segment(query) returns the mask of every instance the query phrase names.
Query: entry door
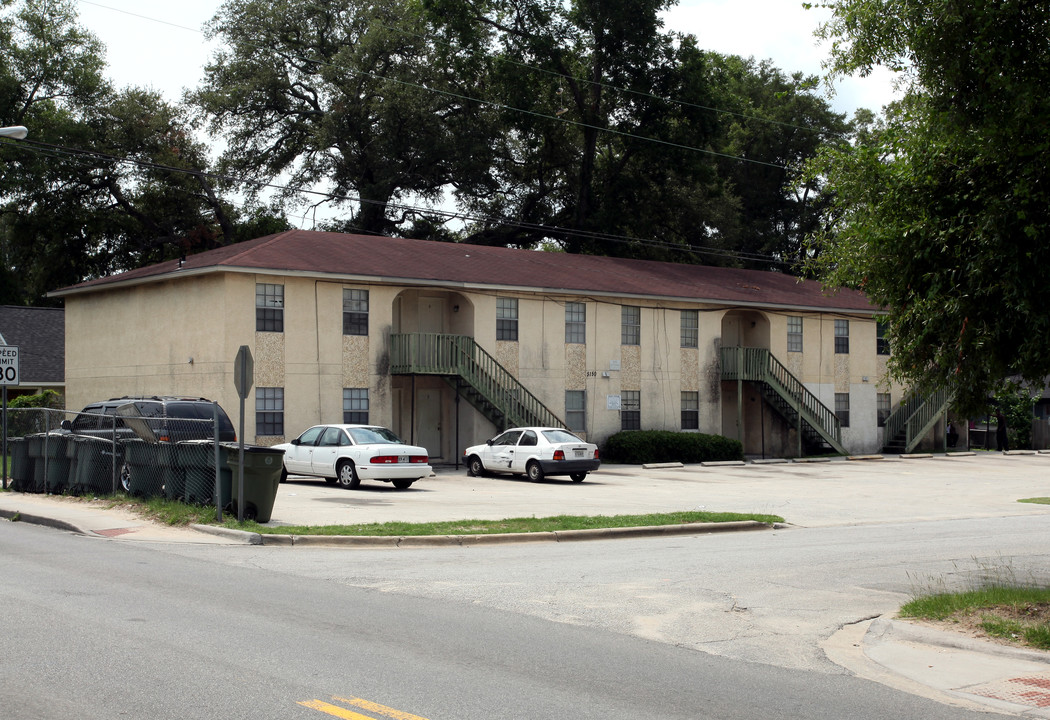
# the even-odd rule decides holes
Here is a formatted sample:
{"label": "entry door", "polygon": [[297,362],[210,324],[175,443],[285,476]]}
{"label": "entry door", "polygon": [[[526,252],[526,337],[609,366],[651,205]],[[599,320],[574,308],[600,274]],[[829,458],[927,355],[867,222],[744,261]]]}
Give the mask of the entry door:
{"label": "entry door", "polygon": [[418,332],[435,333],[443,333],[445,329],[446,303],[444,298],[432,296],[420,296],[418,314],[419,326]]}
{"label": "entry door", "polygon": [[442,458],[442,410],[441,406],[442,394],[440,390],[430,389],[418,389],[416,396],[416,444],[426,448],[430,458]]}

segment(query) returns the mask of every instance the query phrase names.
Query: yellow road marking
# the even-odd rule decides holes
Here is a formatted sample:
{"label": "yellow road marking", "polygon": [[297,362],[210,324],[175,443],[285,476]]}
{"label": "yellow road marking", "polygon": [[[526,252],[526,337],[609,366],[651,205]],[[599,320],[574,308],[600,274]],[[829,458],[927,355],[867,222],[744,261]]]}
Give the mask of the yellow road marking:
{"label": "yellow road marking", "polygon": [[340,702],[344,702],[369,711],[378,713],[397,720],[427,720],[426,718],[400,711],[356,697],[346,698],[336,696],[332,698]]}
{"label": "yellow road marking", "polygon": [[301,701],[297,704],[313,709],[318,710],[327,714],[346,720],[374,720],[376,719],[318,700],[313,700],[309,701]]}
{"label": "yellow road marking", "polygon": [[[356,697],[346,698],[336,696],[332,699],[397,720],[428,720],[425,718],[404,712]],[[318,700],[301,701],[297,703],[307,708],[314,709],[344,720],[375,720],[374,718],[357,713],[351,710]]]}

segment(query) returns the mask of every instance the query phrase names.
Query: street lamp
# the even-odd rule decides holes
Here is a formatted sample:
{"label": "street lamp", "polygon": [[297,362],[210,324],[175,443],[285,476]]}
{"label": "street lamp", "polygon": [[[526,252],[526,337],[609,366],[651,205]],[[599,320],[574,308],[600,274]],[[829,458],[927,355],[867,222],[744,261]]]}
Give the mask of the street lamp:
{"label": "street lamp", "polygon": [[[5,383],[2,387],[2,447],[3,459],[0,465],[0,485],[6,490],[7,484],[7,386]],[[0,137],[6,137],[20,140],[25,138],[28,133],[28,129],[23,126],[11,126],[9,127],[0,127]]]}

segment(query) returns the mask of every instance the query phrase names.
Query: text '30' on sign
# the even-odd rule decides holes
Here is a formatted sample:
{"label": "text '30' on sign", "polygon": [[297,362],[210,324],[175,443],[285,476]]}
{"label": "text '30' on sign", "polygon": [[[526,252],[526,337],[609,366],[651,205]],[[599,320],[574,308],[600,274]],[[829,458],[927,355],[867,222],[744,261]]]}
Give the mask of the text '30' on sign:
{"label": "text '30' on sign", "polygon": [[19,350],[18,346],[10,346],[4,345],[0,347],[0,385],[19,385]]}

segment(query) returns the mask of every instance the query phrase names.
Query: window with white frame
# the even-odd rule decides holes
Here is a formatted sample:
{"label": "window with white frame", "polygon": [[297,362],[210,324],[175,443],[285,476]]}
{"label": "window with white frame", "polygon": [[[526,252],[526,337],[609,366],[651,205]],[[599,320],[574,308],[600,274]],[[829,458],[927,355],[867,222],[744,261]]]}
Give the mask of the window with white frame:
{"label": "window with white frame", "polygon": [[836,319],[834,322],[834,350],[836,354],[849,354],[849,320],[843,319]]}
{"label": "window with white frame", "polygon": [[256,436],[284,436],[284,403],[283,388],[271,387],[257,387],[256,392]]}
{"label": "window with white frame", "polygon": [[890,343],[887,334],[887,324],[883,322],[877,322],[877,355],[890,355]]}
{"label": "window with white frame", "polygon": [[261,332],[283,332],[284,286],[280,284],[256,283],[256,331]]}
{"label": "window with white frame", "polygon": [[577,432],[586,432],[585,391],[581,390],[565,390],[566,422],[569,430]]}
{"label": "window with white frame", "polygon": [[496,324],[497,340],[510,341],[518,341],[518,299],[514,298],[506,298],[498,297],[496,309]]}
{"label": "window with white frame", "polygon": [[343,388],[343,422],[349,424],[369,424],[369,401],[367,388]]}
{"label": "window with white frame", "polygon": [[344,288],[343,293],[343,335],[368,336],[369,303],[369,290]]}
{"label": "window with white frame", "polygon": [[621,345],[640,345],[640,307],[632,306],[622,306],[621,317],[622,315],[621,328]]}
{"label": "window with white frame", "polygon": [[567,302],[565,306],[565,339],[566,343],[586,344],[586,306],[584,303],[572,302]]}
{"label": "window with white frame", "polygon": [[787,350],[790,352],[803,352],[803,318],[800,316],[789,316],[787,319]]}
{"label": "window with white frame", "polygon": [[684,310],[680,312],[681,320],[681,347],[690,348],[698,347],[698,327],[699,311],[695,310]]}
{"label": "window with white frame", "polygon": [[877,407],[877,427],[885,427],[886,422],[891,412],[891,397],[890,393],[876,393]]}
{"label": "window with white frame", "polygon": [[640,421],[640,391],[621,391],[621,430],[638,430],[641,428]]}
{"label": "window with white frame", "polygon": [[699,429],[699,395],[698,391],[681,391],[681,428],[684,430],[692,430]]}
{"label": "window with white frame", "polygon": [[849,393],[835,393],[835,414],[839,420],[841,427],[849,427],[850,423],[850,398]]}

